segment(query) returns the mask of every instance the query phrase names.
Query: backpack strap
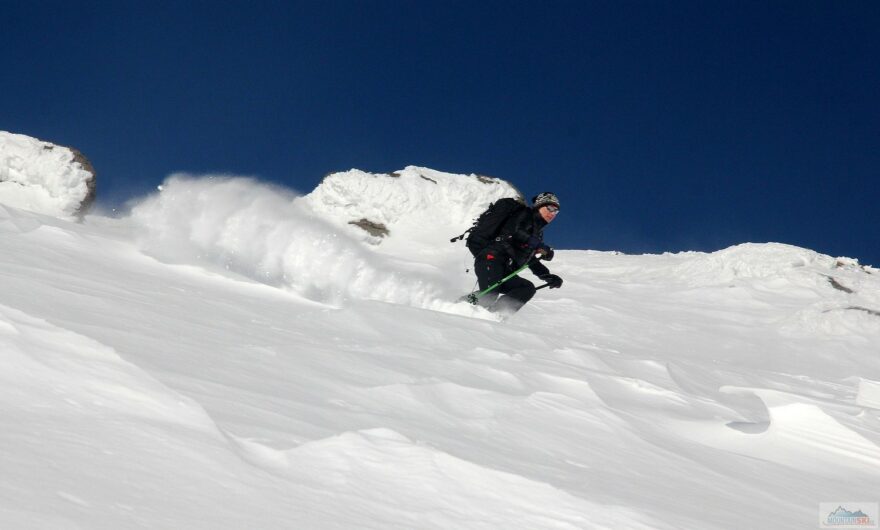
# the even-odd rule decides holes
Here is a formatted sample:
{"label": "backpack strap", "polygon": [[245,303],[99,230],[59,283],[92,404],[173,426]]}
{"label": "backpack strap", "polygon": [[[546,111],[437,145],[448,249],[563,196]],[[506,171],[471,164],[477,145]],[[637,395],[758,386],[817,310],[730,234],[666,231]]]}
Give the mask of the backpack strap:
{"label": "backpack strap", "polygon": [[466,236],[473,228],[472,226],[471,228],[469,228],[464,232],[460,235],[450,239],[451,244],[452,243],[456,243],[458,241],[463,240]]}

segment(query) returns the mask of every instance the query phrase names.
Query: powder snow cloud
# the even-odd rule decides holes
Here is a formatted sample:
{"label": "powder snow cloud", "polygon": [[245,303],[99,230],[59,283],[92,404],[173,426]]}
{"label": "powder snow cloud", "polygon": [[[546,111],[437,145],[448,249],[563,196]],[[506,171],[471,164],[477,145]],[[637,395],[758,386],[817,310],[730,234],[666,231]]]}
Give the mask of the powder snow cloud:
{"label": "powder snow cloud", "polygon": [[292,191],[244,177],[176,174],[169,177],[161,187],[161,191],[148,197],[133,207],[131,217],[139,228],[141,248],[162,261],[226,269],[264,283],[289,289],[313,300],[338,304],[349,298],[380,300],[436,309],[448,295],[449,285],[445,285],[439,272],[422,268],[418,271],[409,270],[389,257],[373,252],[353,235],[318,215]]}

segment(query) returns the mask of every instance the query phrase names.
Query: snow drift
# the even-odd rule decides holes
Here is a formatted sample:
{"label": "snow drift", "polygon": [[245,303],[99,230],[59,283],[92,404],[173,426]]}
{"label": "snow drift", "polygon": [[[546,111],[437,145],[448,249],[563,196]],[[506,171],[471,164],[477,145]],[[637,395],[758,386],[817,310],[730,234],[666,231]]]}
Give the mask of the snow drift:
{"label": "snow drift", "polygon": [[0,131],[0,203],[10,206],[48,215],[59,216],[71,216],[86,211],[94,198],[95,178],[94,171],[88,161],[77,151],[22,135]]}

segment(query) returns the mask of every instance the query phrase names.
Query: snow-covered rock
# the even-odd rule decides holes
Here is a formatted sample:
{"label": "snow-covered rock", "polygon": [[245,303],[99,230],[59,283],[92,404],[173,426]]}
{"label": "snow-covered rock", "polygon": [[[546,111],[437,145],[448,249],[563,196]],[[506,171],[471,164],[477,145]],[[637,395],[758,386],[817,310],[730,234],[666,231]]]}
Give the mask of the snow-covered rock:
{"label": "snow-covered rock", "polygon": [[778,275],[807,266],[814,265],[831,270],[836,260],[810,250],[790,245],[780,244],[764,244],[746,243],[698,257],[679,267],[679,273],[700,282],[728,282],[738,278],[764,278]]}
{"label": "snow-covered rock", "polygon": [[95,171],[89,161],[78,150],[47,142],[23,135],[0,131],[0,203],[13,207],[53,216],[73,216],[87,211],[95,197]]}
{"label": "snow-covered rock", "polygon": [[328,175],[315,190],[304,197],[305,202],[314,210],[339,225],[353,225],[365,230],[373,243],[380,243],[383,237],[396,232],[410,244],[434,240],[429,236],[439,224],[445,233],[456,230],[463,231],[492,202],[503,197],[522,197],[521,193],[510,183],[501,179],[476,175],[458,175],[415,166],[409,166],[402,170],[386,174],[369,173],[355,169]]}

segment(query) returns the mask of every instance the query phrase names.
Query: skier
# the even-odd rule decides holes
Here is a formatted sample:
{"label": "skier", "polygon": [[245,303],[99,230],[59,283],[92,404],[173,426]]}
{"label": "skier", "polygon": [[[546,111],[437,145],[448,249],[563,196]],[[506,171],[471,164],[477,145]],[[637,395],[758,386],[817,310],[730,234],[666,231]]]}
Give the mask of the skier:
{"label": "skier", "polygon": [[[554,193],[544,192],[534,197],[530,208],[520,204],[520,208],[509,215],[494,238],[477,242],[477,250],[474,246],[476,237],[473,233],[467,242],[475,257],[475,269],[480,290],[486,289],[527,263],[532,273],[547,283],[550,288],[559,288],[563,283],[560,277],[551,273],[538,259],[551,261],[555,252],[543,241],[543,230],[558,215],[559,201]],[[534,296],[536,289],[532,282],[518,276],[514,276],[479,299],[479,304],[495,312],[511,314],[517,311]]]}

